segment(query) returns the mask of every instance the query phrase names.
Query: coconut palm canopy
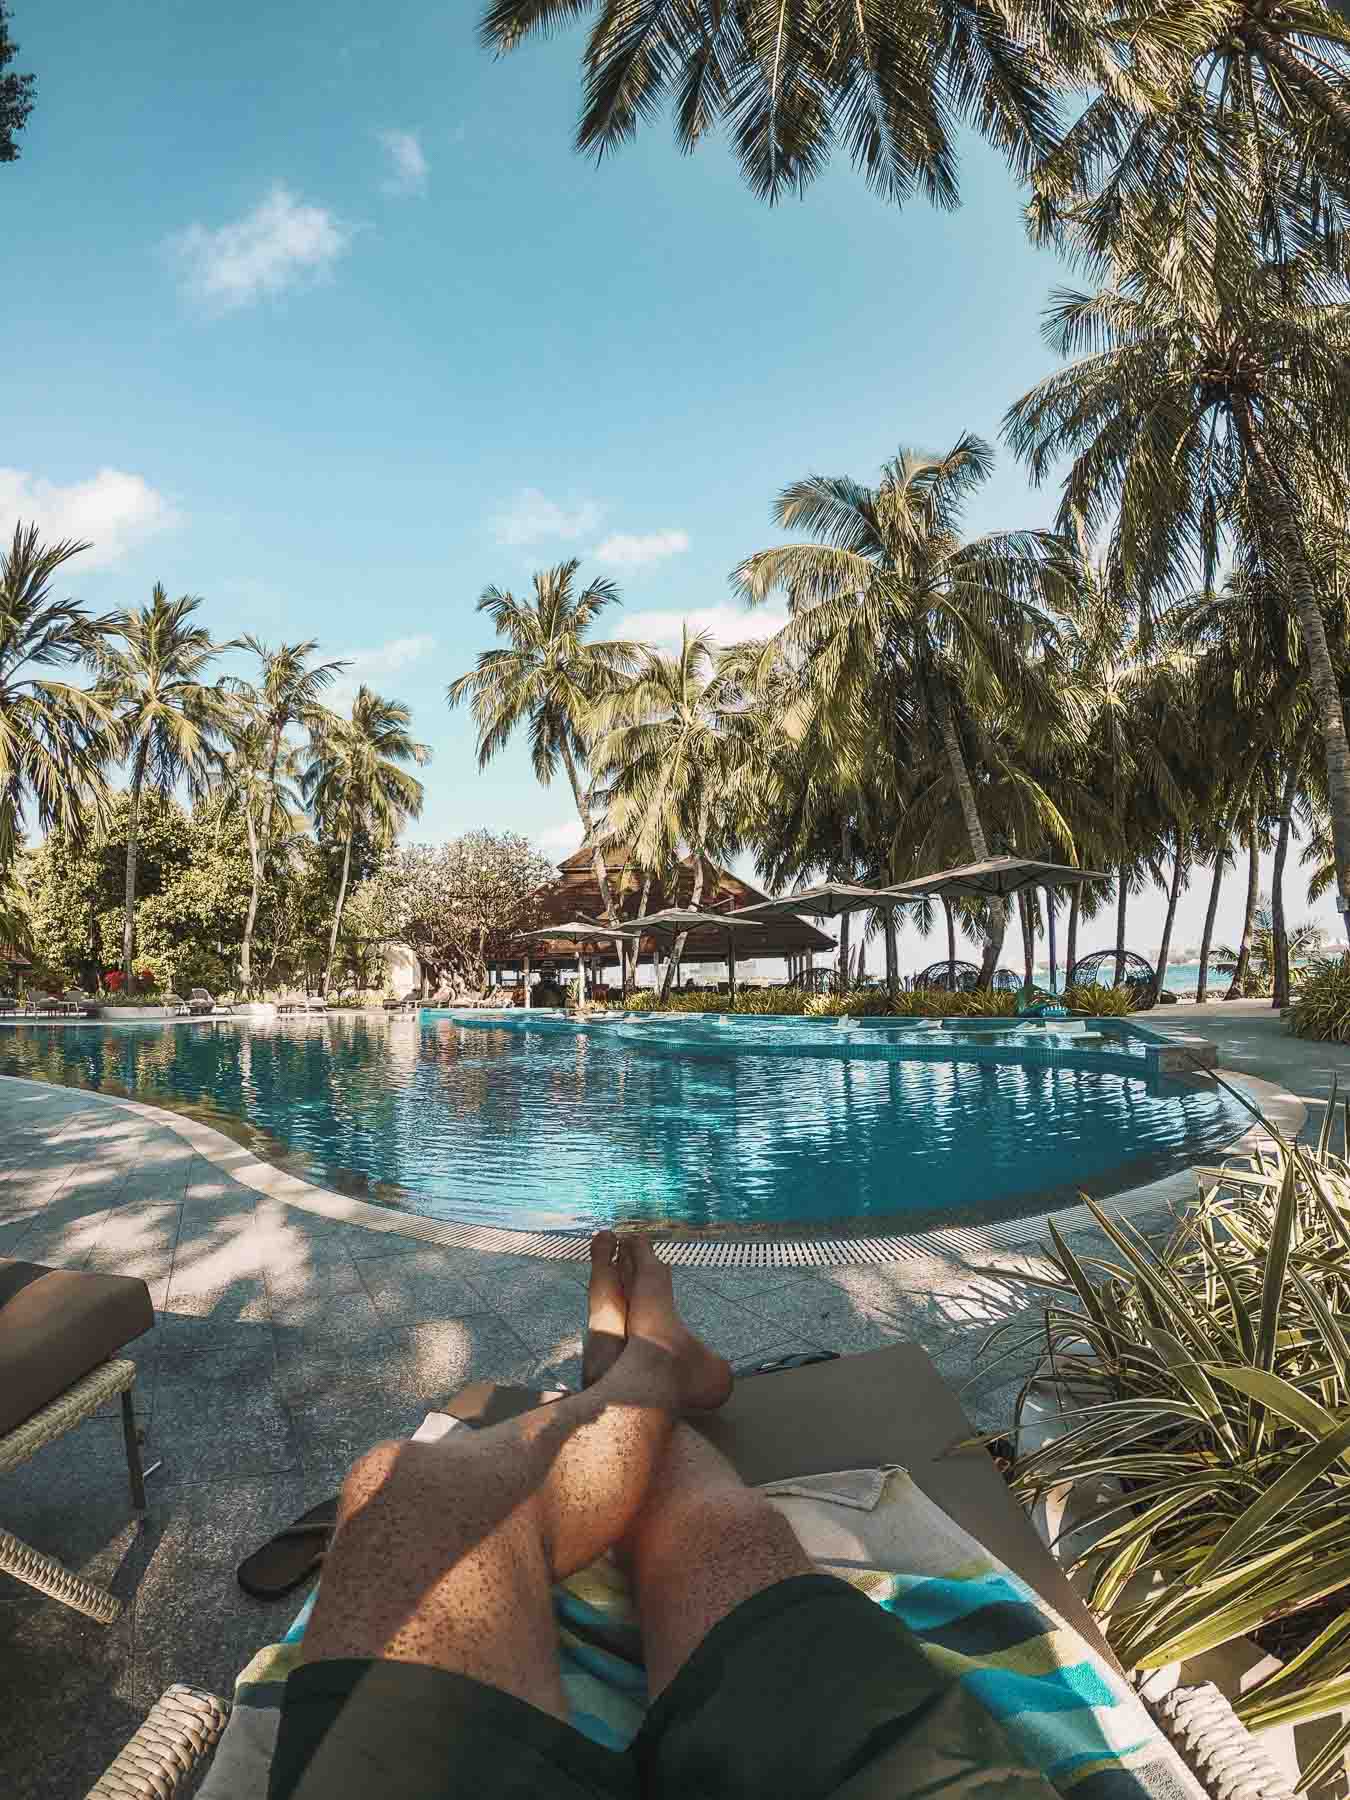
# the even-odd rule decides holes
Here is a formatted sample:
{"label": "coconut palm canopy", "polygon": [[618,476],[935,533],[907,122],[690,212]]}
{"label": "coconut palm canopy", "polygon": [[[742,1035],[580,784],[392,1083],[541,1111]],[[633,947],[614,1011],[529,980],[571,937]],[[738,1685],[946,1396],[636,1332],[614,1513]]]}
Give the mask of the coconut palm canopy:
{"label": "coconut palm canopy", "polygon": [[1003,899],[1031,886],[1053,887],[1081,885],[1088,882],[1112,880],[1110,875],[1073,866],[1013,856],[1003,856],[942,871],[899,884],[882,891],[897,901],[932,896],[942,898],[979,897]]}

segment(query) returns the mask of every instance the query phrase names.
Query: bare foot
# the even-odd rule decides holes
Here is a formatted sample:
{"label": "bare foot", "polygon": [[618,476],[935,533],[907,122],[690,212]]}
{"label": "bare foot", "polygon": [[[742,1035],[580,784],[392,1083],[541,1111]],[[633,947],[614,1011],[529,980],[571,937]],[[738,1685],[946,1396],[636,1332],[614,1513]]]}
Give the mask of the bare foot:
{"label": "bare foot", "polygon": [[693,1334],[680,1318],[674,1300],[670,1270],[657,1259],[648,1235],[640,1233],[624,1237],[619,1254],[627,1300],[627,1333],[630,1342],[641,1341],[659,1348],[674,1359],[682,1407],[692,1410],[711,1410],[724,1404],[732,1392],[733,1378],[730,1365]]}
{"label": "bare foot", "polygon": [[588,1290],[588,1312],[582,1359],[582,1385],[587,1388],[600,1379],[612,1366],[624,1348],[626,1337],[627,1297],[624,1290],[621,1267],[616,1261],[617,1239],[614,1232],[606,1230],[595,1233],[591,1241],[591,1272]]}

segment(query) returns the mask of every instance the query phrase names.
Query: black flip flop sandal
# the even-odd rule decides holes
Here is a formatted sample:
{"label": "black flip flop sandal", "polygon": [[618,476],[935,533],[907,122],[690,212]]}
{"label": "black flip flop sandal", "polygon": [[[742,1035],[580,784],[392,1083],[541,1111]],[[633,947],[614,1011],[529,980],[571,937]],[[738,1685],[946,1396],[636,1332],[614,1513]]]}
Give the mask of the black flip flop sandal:
{"label": "black flip flop sandal", "polygon": [[335,1528],[338,1500],[335,1496],[316,1505],[244,1559],[237,1569],[237,1579],[242,1589],[252,1597],[262,1600],[279,1599],[311,1577],[320,1566],[331,1543]]}

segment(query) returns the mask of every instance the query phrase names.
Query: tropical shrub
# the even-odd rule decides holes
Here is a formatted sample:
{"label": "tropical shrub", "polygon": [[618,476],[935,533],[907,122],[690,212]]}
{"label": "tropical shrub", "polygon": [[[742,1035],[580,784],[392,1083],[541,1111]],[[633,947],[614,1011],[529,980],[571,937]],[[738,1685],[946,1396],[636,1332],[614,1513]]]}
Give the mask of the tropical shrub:
{"label": "tropical shrub", "polygon": [[637,990],[624,1004],[631,1011],[661,1011],[689,1014],[734,1012],[747,1015],[802,1014],[809,997],[802,989],[787,988],[741,990],[738,994],[734,1009],[728,995],[706,990],[670,994],[664,1003],[654,989]]}
{"label": "tropical shrub", "polygon": [[1350,952],[1335,958],[1322,958],[1312,961],[1304,973],[1301,986],[1288,1014],[1290,1032],[1305,1038],[1343,1042],[1350,1042]]}
{"label": "tropical shrub", "polygon": [[[1087,1201],[1107,1242],[1100,1253],[1073,1253],[1051,1224],[1049,1252],[1061,1294],[1019,1349],[1043,1353],[1067,1400],[1063,1434],[1015,1463],[1013,1487],[1028,1505],[1068,1482],[1098,1493],[1093,1517],[1104,1533],[1082,1559],[1083,1591],[1126,1670],[1153,1670],[1248,1634],[1277,1647],[1284,1665],[1243,1694],[1235,1709],[1254,1730],[1339,1711],[1350,1694],[1350,1163],[1329,1149],[1334,1089],[1318,1147],[1276,1144],[1199,1175],[1200,1194],[1165,1247],[1156,1253],[1128,1225]],[[1123,1492],[1100,1495],[1103,1474],[1123,1484]]]}
{"label": "tropical shrub", "polygon": [[807,1015],[819,1017],[854,1017],[886,1015],[903,1009],[892,1003],[885,988],[858,988],[842,994],[826,995],[811,995],[806,999],[804,1010]]}
{"label": "tropical shrub", "polygon": [[1128,1015],[1135,1010],[1133,989],[1129,985],[1109,986],[1093,983],[1084,983],[1067,987],[1063,996],[1063,1003],[1069,1011],[1101,1017],[1116,1017]]}
{"label": "tropical shrub", "polygon": [[954,993],[939,989],[916,988],[900,995],[891,1010],[902,1015],[925,1017],[1007,1017],[1016,1015],[1020,994],[988,990]]}

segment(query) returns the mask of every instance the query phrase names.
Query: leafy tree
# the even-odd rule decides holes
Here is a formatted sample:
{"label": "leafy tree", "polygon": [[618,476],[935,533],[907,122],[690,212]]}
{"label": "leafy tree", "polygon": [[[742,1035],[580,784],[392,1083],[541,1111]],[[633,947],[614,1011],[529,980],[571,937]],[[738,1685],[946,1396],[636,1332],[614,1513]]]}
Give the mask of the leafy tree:
{"label": "leafy tree", "polygon": [[588,633],[605,607],[621,603],[616,585],[607,579],[592,580],[578,595],[574,588],[577,558],[535,574],[533,601],[524,601],[492,585],[482,593],[477,610],[487,614],[509,647],[483,651],[474,670],[451,682],[446,697],[451,708],[470,698],[478,730],[479,768],[485,767],[522,725],[528,728],[533,769],[541,785],[550,785],[560,761],[565,769],[586,839],[593,847],[593,866],[606,917],[614,917],[613,904],[590,798],[580,782],[579,766],[586,761],[590,709],[617,689],[638,664],[642,646],[620,640],[587,642]]}
{"label": "leafy tree", "polygon": [[424,794],[423,784],[400,765],[410,762],[421,768],[431,760],[430,747],[411,738],[411,710],[402,702],[386,699],[362,683],[354,699],[349,721],[333,719],[317,739],[302,785],[315,816],[344,847],[321,992],[326,995],[331,980],[351,870],[353,846],[359,831],[380,851],[391,846],[407,821],[420,816]]}
{"label": "leafy tree", "polygon": [[42,830],[80,831],[89,815],[97,815],[105,796],[104,769],[117,741],[112,718],[102,698],[45,672],[90,661],[109,620],[92,618],[76,600],[52,600],[49,583],[59,568],[89,546],[71,539],[44,545],[36,527],[18,524],[8,550],[0,552],[0,872],[10,869],[18,853],[25,810]]}
{"label": "leafy tree", "polygon": [[18,48],[10,35],[8,22],[11,15],[4,0],[0,0],[0,162],[12,162],[19,158],[20,152],[14,137],[25,125],[32,109],[35,78],[31,73],[4,72],[16,57]]}
{"label": "leafy tree", "polygon": [[[959,530],[967,501],[992,473],[993,451],[980,438],[966,434],[941,458],[905,451],[886,465],[874,489],[847,477],[809,476],[782,491],[774,513],[781,526],[818,532],[818,542],[784,545],[755,554],[734,571],[733,581],[753,605],[781,590],[793,615],[761,653],[765,673],[784,659],[806,672],[805,708],[820,720],[828,742],[848,732],[850,720],[868,715],[906,724],[911,736],[926,739],[918,754],[941,759],[975,861],[992,854],[971,769],[978,712],[1017,711],[1029,741],[1054,729],[1062,704],[1057,688],[1058,629],[1045,601],[1055,589],[1061,547],[1045,533],[1018,530],[963,541]],[[990,907],[984,979],[997,963],[1007,918],[1001,902]]]}
{"label": "leafy tree", "polygon": [[747,184],[769,202],[803,189],[824,167],[835,144],[841,141],[872,187],[887,200],[902,202],[918,191],[942,207],[958,200],[956,131],[973,126],[1024,175],[1055,143],[1054,85],[1060,64],[1085,55],[1073,8],[997,0],[976,9],[938,0],[842,7],[801,0],[766,6],[746,1],[718,8],[678,7],[640,0],[491,0],[481,25],[484,44],[503,54],[534,33],[548,34],[586,12],[597,12],[583,58],[584,101],[576,146],[599,156],[629,140],[670,102],[679,146],[690,152],[722,124],[730,130]]}
{"label": "leafy tree", "polygon": [[352,907],[369,939],[406,943],[425,965],[436,971],[450,970],[477,992],[486,988],[488,965],[516,936],[538,923],[538,894],[555,876],[554,868],[517,834],[475,830],[440,846],[418,845],[390,850],[375,874],[353,894]]}
{"label": "leafy tree", "polygon": [[204,789],[230,710],[226,693],[200,679],[224,646],[214,643],[205,627],[189,623],[202,601],[186,594],[171,603],[161,583],[155,585],[149,607],[120,613],[111,625],[122,647],[105,640],[98,651],[100,697],[114,710],[130,771],[130,814],[126,853],[124,918],[121,964],[125,982],[131,982],[134,945],[139,809],[144,789],[167,798],[180,781],[194,794]]}
{"label": "leafy tree", "polygon": [[1314,252],[1277,263],[1259,257],[1248,239],[1215,233],[1209,255],[1174,256],[1168,246],[1135,233],[1117,250],[1112,282],[1098,293],[1061,292],[1046,313],[1046,339],[1074,362],[1046,379],[1009,409],[1003,429],[1038,483],[1070,457],[1060,510],[1062,525],[1080,516],[1094,536],[1111,535],[1111,559],[1145,609],[1196,584],[1212,587],[1222,556],[1238,547],[1255,559],[1297,614],[1324,753],[1339,886],[1350,895],[1350,746],[1310,550],[1311,537],[1350,509],[1350,318],[1343,275]]}

